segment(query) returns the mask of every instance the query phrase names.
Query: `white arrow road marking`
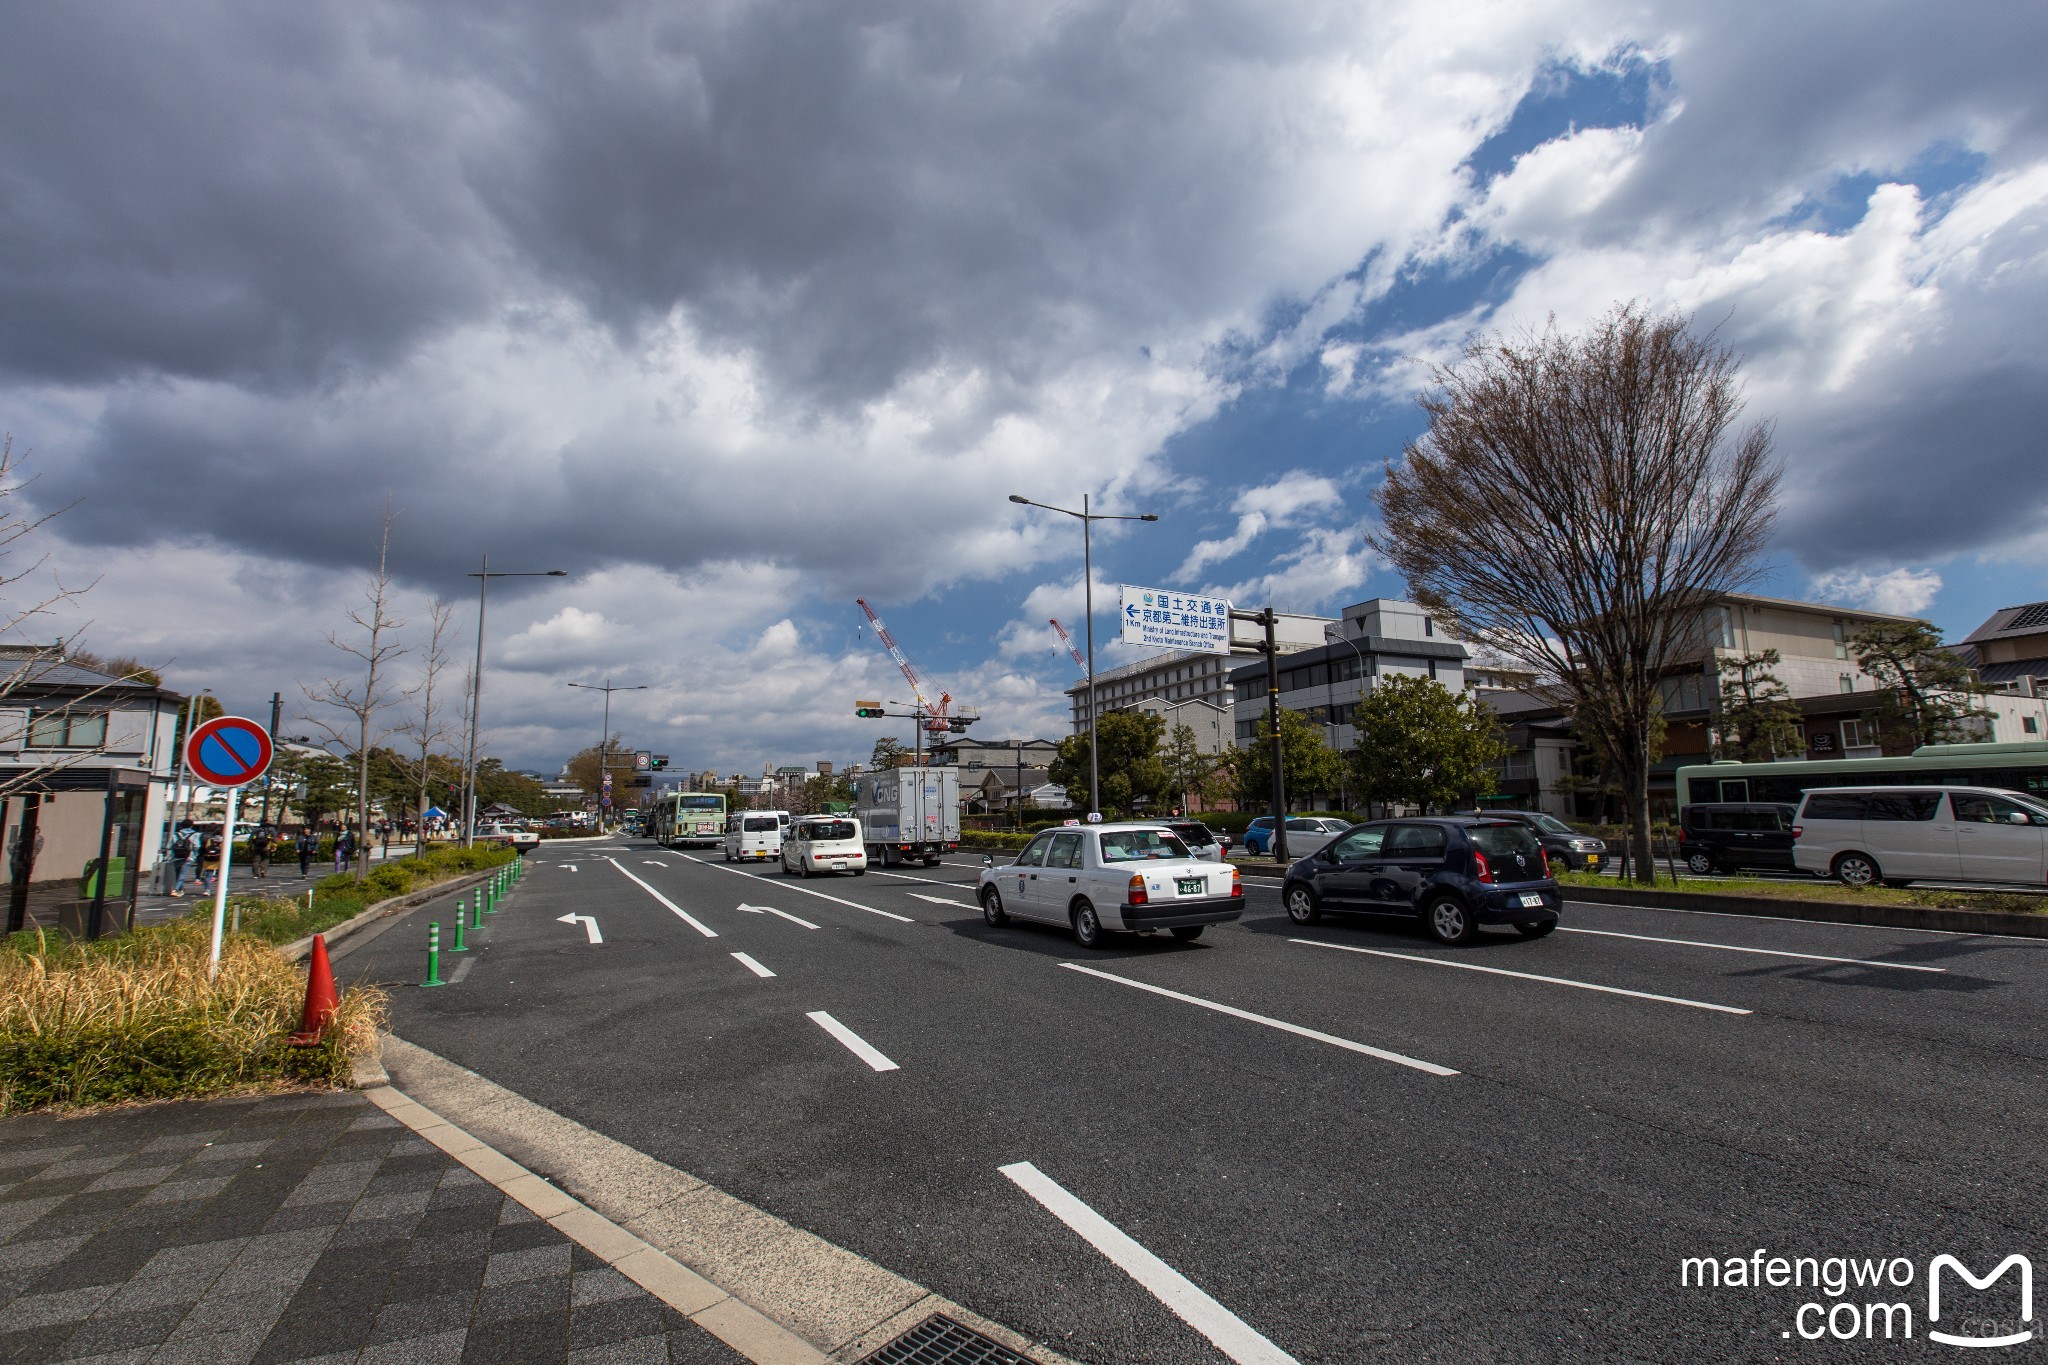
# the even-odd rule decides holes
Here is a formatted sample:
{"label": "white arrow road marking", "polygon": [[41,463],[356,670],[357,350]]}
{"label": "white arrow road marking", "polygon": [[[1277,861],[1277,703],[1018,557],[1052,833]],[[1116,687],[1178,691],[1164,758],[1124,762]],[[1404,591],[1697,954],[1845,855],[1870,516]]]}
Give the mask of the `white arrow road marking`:
{"label": "white arrow road marking", "polygon": [[1297,1361],[1193,1283],[1026,1161],[1000,1167],[999,1171],[1215,1345],[1224,1354],[1241,1365],[1298,1365]]}
{"label": "white arrow road marking", "polygon": [[[906,923],[917,923],[912,917],[904,916],[834,896],[799,885],[786,885],[782,889],[809,895],[878,916]],[[713,869],[761,880],[756,874],[737,868],[729,867],[690,855],[684,855],[692,861]]]}
{"label": "white arrow road marking", "polygon": [[737,908],[741,911],[749,913],[766,913],[777,916],[808,929],[818,929],[819,925],[772,907],[758,906],[742,903]]}
{"label": "white arrow road marking", "polygon": [[948,898],[921,893],[908,893],[914,898],[924,901],[937,904],[965,908],[975,908],[971,902],[963,902]]}
{"label": "white arrow road marking", "polygon": [[1224,1014],[1442,1077],[1451,1077],[1460,1074],[1452,1069],[1213,1001],[1066,961],[1061,967]]}
{"label": "white arrow road marking", "polygon": [[777,974],[760,963],[748,954],[743,952],[734,952],[729,954],[742,965],[759,978],[774,978]]}
{"label": "white arrow road marking", "polygon": [[560,865],[566,870],[573,873],[578,872],[578,866],[572,862]]}
{"label": "white arrow road marking", "polygon": [[816,1011],[807,1013],[807,1017],[858,1056],[875,1071],[882,1072],[900,1069],[898,1065],[826,1012]]}
{"label": "white arrow road marking", "polygon": [[561,922],[571,924],[582,923],[586,932],[588,942],[593,945],[601,945],[604,941],[594,916],[571,913],[556,918]]}
{"label": "white arrow road marking", "polygon": [[643,864],[648,865],[667,868],[673,865],[660,860],[655,860],[643,859]]}
{"label": "white arrow road marking", "polygon": [[614,867],[705,937],[714,938],[719,936],[716,932],[692,916],[636,875],[627,870],[615,859],[607,859]]}

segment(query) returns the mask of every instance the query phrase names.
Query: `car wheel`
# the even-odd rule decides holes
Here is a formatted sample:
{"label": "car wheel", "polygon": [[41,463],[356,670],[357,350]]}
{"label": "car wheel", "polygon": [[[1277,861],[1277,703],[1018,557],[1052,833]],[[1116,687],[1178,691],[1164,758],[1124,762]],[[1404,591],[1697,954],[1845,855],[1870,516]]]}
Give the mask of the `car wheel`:
{"label": "car wheel", "polygon": [[795,871],[785,859],[781,865],[781,871],[784,876],[791,876],[795,875]]}
{"label": "car wheel", "polygon": [[1858,852],[1849,852],[1837,857],[1832,866],[1832,872],[1835,878],[1846,885],[1857,888],[1867,887],[1882,881],[1882,873],[1877,863],[1869,855]]}
{"label": "car wheel", "polygon": [[1477,926],[1469,909],[1454,896],[1443,896],[1429,904],[1424,911],[1425,926],[1432,937],[1441,943],[1454,946],[1468,943],[1477,935]]}
{"label": "car wheel", "polygon": [[1313,889],[1307,885],[1297,883],[1287,889],[1285,903],[1289,917],[1295,924],[1312,925],[1321,920],[1319,901]]}
{"label": "car wheel", "polygon": [[1079,902],[1072,913],[1072,926],[1076,942],[1084,948],[1092,949],[1101,947],[1106,943],[1108,934],[1101,924],[1098,913],[1091,903],[1084,900]]}
{"label": "car wheel", "polygon": [[863,876],[867,873],[865,867],[853,869],[854,876]]}
{"label": "car wheel", "polygon": [[1009,923],[1009,915],[1003,907],[999,890],[992,886],[984,889],[981,898],[982,908],[985,922],[990,926],[1000,928]]}
{"label": "car wheel", "polygon": [[1515,926],[1522,936],[1529,938],[1541,938],[1549,935],[1557,928],[1557,920],[1546,920],[1532,923],[1528,922],[1519,923]]}
{"label": "car wheel", "polygon": [[940,865],[940,859],[936,857],[926,857],[923,862],[923,866],[930,868],[936,867]]}
{"label": "car wheel", "polygon": [[1687,855],[1686,864],[1690,872],[1699,875],[1707,875],[1714,871],[1714,862],[1710,855],[1704,852],[1695,852]]}
{"label": "car wheel", "polygon": [[1172,936],[1177,940],[1184,942],[1191,942],[1200,938],[1203,932],[1204,926],[1196,925],[1192,926],[1178,926],[1171,929]]}

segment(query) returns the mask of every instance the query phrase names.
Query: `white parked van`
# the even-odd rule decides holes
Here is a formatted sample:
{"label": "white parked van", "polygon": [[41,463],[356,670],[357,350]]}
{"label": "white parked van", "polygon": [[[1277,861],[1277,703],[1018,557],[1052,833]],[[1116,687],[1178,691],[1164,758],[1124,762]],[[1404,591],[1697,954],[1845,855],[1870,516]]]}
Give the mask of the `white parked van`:
{"label": "white parked van", "polygon": [[2048,806],[2019,793],[1988,788],[1879,786],[1812,789],[1805,793],[1793,821],[1794,866],[1856,886],[1928,880],[2041,884],[2048,881]]}
{"label": "white parked van", "polygon": [[770,860],[781,856],[783,824],[772,811],[738,813],[730,817],[724,841],[724,852],[726,861]]}
{"label": "white parked van", "polygon": [[850,871],[864,876],[868,861],[860,823],[853,817],[841,815],[801,817],[793,821],[782,842],[781,859],[784,873],[807,877],[824,872]]}

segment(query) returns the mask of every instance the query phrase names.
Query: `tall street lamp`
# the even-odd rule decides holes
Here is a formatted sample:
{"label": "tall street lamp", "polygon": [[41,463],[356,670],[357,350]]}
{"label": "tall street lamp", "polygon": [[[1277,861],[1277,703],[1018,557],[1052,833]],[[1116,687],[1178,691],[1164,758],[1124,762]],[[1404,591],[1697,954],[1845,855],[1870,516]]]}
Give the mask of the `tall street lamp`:
{"label": "tall street lamp", "polygon": [[647,690],[648,685],[615,686],[608,677],[603,686],[570,682],[567,686],[589,690],[599,690],[605,694],[598,760],[599,768],[598,781],[600,800],[598,821],[600,830],[604,828],[605,821],[604,812],[603,784],[606,771],[605,761],[608,755],[609,729],[609,706],[612,692],[630,690]]}
{"label": "tall street lamp", "polygon": [[[1363,698],[1363,680],[1366,675],[1366,666],[1362,653],[1354,641],[1338,632],[1337,627],[1325,626],[1323,632],[1326,641],[1343,643],[1352,648],[1357,657],[1359,668],[1359,694]],[[1326,663],[1326,674],[1329,699],[1328,718],[1331,722],[1331,741],[1334,746],[1336,726],[1334,722],[1334,681],[1335,665]],[[1340,790],[1340,796],[1348,797],[1348,790]]]}
{"label": "tall street lamp", "polygon": [[1101,812],[1096,733],[1097,710],[1093,650],[1092,566],[1091,526],[1094,520],[1128,520],[1155,522],[1159,520],[1157,514],[1095,514],[1090,510],[1089,495],[1084,493],[1080,511],[1037,502],[1016,494],[1009,495],[1009,502],[1037,507],[1075,517],[1082,522],[1084,535],[1084,596],[1085,600],[1089,754],[1090,758],[1090,798],[1091,814]]}
{"label": "tall street lamp", "polygon": [[495,578],[545,576],[550,577],[566,577],[566,570],[519,572],[489,570],[488,553],[482,556],[482,571],[468,574],[479,579],[479,613],[468,732],[464,805],[464,846],[473,844],[476,819],[477,752],[480,723],[479,715],[488,581]]}

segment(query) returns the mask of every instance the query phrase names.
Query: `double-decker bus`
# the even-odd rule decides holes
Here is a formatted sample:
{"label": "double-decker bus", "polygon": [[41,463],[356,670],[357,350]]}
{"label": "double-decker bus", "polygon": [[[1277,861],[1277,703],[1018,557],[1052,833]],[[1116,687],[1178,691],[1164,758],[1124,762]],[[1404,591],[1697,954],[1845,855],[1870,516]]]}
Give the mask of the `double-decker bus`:
{"label": "double-decker bus", "polygon": [[1902,757],[1742,763],[1729,761],[1683,766],[1675,772],[1679,807],[1704,802],[1728,802],[1796,804],[1807,789],[1835,786],[1892,785],[1943,785],[1987,787],[2015,791],[2048,800],[2048,742],[2031,742],[1936,744],[1921,747]]}
{"label": "double-decker bus", "polygon": [[662,845],[670,847],[720,843],[723,839],[726,825],[726,797],[721,793],[669,792],[660,797],[650,810],[649,832]]}

